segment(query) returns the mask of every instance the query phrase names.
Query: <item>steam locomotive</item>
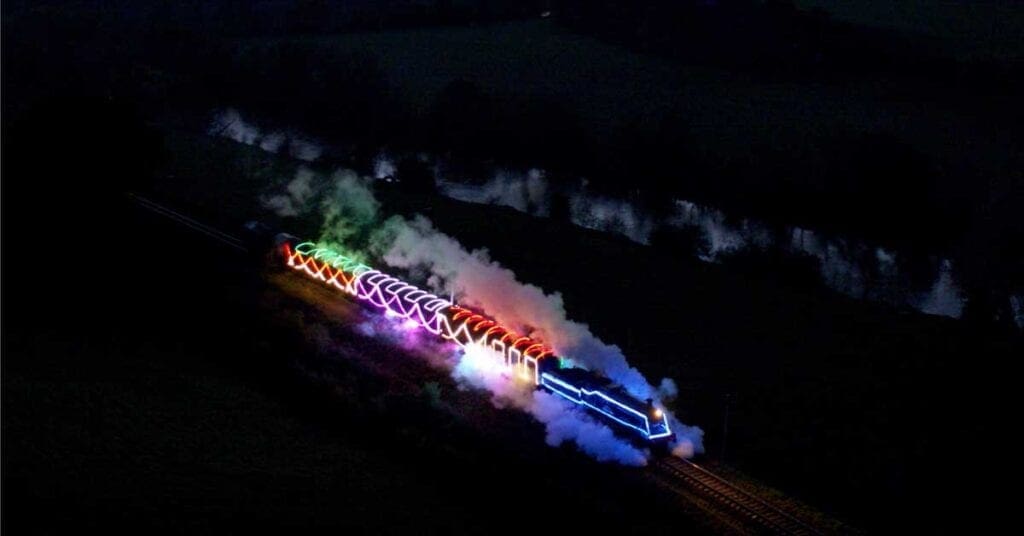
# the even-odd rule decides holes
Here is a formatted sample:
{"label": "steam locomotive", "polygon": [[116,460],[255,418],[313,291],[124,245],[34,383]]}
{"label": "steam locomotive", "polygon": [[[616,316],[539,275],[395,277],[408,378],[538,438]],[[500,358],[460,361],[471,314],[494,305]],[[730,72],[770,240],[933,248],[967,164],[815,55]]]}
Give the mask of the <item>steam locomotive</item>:
{"label": "steam locomotive", "polygon": [[290,268],[396,316],[412,321],[431,333],[465,348],[474,345],[489,349],[497,362],[516,377],[563,398],[597,415],[612,427],[643,443],[662,445],[675,438],[664,411],[649,400],[640,401],[608,379],[585,369],[574,367],[541,342],[499,324],[495,319],[453,303],[329,249],[319,247],[309,242],[300,242],[292,235],[280,234],[274,238],[274,256]]}

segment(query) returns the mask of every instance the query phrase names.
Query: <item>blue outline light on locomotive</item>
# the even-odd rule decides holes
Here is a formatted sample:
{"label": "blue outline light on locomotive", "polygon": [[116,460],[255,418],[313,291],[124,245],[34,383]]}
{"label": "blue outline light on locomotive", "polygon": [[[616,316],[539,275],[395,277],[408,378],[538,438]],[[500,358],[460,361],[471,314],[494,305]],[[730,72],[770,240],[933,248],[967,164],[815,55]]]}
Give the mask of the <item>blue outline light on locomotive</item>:
{"label": "blue outline light on locomotive", "polygon": [[[652,434],[650,428],[650,421],[648,416],[622,403],[599,390],[591,390],[581,387],[577,387],[564,380],[555,377],[550,372],[541,373],[541,385],[545,386],[550,391],[578,405],[582,405],[607,417],[623,425],[638,431],[649,440],[664,438],[672,435],[668,422],[663,420],[665,431],[662,433]],[[643,427],[625,421],[586,400],[583,395],[590,396],[596,395],[637,416],[644,421]],[[561,389],[575,392],[577,397],[571,397]],[[656,408],[663,416],[665,413]],[[554,386],[547,384],[549,380]]]}

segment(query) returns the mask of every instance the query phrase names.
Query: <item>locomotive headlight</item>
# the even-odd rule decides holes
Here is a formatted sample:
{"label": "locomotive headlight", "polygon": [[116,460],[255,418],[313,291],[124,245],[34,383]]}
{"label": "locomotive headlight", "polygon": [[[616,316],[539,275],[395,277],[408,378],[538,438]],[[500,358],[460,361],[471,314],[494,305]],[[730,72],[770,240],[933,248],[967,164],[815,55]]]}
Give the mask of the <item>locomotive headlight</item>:
{"label": "locomotive headlight", "polygon": [[663,413],[659,408],[655,408],[653,412],[654,417],[657,418],[661,418],[663,414]]}

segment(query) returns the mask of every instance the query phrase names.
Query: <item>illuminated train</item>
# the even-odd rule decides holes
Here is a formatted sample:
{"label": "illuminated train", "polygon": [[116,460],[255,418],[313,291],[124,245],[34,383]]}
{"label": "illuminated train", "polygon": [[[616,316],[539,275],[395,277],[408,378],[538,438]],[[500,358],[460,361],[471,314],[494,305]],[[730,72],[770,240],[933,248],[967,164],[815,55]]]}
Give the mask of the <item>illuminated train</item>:
{"label": "illuminated train", "polygon": [[402,318],[411,320],[430,332],[465,347],[479,345],[493,350],[495,358],[516,376],[602,416],[606,421],[644,441],[662,443],[672,439],[673,435],[663,411],[648,401],[638,401],[608,379],[586,370],[569,366],[547,346],[532,338],[523,336],[501,325],[491,318],[460,306],[328,249],[320,248],[309,242],[299,243],[288,235],[278,235],[277,245],[288,267],[302,272],[315,279]]}

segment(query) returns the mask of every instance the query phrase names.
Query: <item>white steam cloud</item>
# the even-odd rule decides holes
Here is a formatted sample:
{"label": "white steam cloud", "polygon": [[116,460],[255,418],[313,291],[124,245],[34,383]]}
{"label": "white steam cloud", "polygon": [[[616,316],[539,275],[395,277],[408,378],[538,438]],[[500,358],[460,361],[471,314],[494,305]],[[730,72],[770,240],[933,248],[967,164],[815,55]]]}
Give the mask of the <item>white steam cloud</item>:
{"label": "white steam cloud", "polygon": [[397,168],[392,158],[391,158],[385,153],[379,153],[373,162],[373,177],[376,179],[388,179],[394,177],[397,172]]}
{"label": "white steam cloud", "polygon": [[656,226],[655,221],[649,216],[630,202],[601,196],[590,195],[585,192],[579,192],[570,196],[570,216],[573,223],[581,227],[621,235],[641,244],[649,244],[650,237]]}
{"label": "white steam cloud", "polygon": [[[880,248],[838,238],[825,239],[812,230],[792,227],[779,232],[760,222],[749,219],[731,220],[722,211],[683,200],[676,200],[676,213],[663,221],[657,221],[634,204],[624,200],[588,194],[584,188],[569,195],[570,219],[578,226],[624,236],[635,242],[648,244],[653,232],[662,226],[698,230],[701,242],[692,253],[705,262],[718,262],[730,255],[753,248],[766,251],[772,248],[793,255],[805,255],[816,259],[822,282],[828,287],[851,297],[910,307],[929,314],[958,318],[963,314],[964,300],[953,270],[946,260],[935,263],[935,282],[923,292],[901,269],[899,254]],[[437,178],[438,190],[446,196],[466,202],[506,206],[534,216],[549,216],[551,208],[551,191],[543,170],[530,169],[525,172],[499,170],[484,184],[468,184]],[[302,136],[278,132],[263,135],[254,124],[245,121],[237,111],[229,108],[216,114],[209,128],[209,134],[223,136],[276,153],[285,147],[293,157],[309,161],[317,159],[322,151],[320,146]],[[270,196],[263,201],[281,216],[294,216],[303,200],[301,195]],[[398,170],[391,155],[381,153],[374,159],[372,176],[376,179],[390,179]],[[1024,330],[1020,312],[1022,297],[1008,296],[1015,323]]]}
{"label": "white steam cloud", "polygon": [[669,226],[684,228],[688,227],[700,229],[704,244],[700,245],[697,253],[698,257],[707,262],[713,262],[723,255],[734,253],[747,247],[751,243],[755,233],[760,239],[760,229],[754,232],[753,227],[745,221],[738,227],[729,224],[725,214],[720,211],[703,207],[688,201],[676,201],[676,212],[668,221]]}
{"label": "white steam cloud", "polygon": [[[437,188],[447,197],[471,203],[504,206],[535,216],[546,217],[550,215],[551,199],[548,182],[544,170],[530,169],[525,172],[518,172],[510,170],[498,170],[491,179],[482,184],[468,184],[438,179]],[[574,224],[590,229],[622,235],[636,242],[647,244],[656,226],[654,220],[628,202],[589,194],[582,191],[571,195],[569,200],[570,218]]]}
{"label": "white steam cloud", "polygon": [[1011,312],[1014,321],[1018,328],[1024,329],[1024,296],[1018,295],[1011,295],[1009,298]]}
{"label": "white steam cloud", "polygon": [[952,272],[952,262],[947,259],[941,262],[940,272],[933,286],[921,305],[920,309],[926,313],[957,318],[961,316],[964,304],[964,299],[960,290],[953,279]]}
{"label": "white steam cloud", "polygon": [[595,337],[586,325],[568,319],[561,294],[557,292],[547,293],[539,287],[518,281],[514,273],[491,259],[486,250],[467,251],[455,239],[437,231],[426,218],[419,216],[410,221],[400,218],[390,218],[376,235],[370,250],[390,266],[428,275],[427,282],[431,289],[442,295],[453,294],[460,303],[482,310],[522,333],[542,340],[586,368],[598,371],[619,383],[640,400],[653,397],[656,393],[639,371],[629,365],[621,350],[617,346],[607,344]]}
{"label": "white steam cloud", "polygon": [[[722,211],[684,200],[677,200],[674,214],[659,222],[630,201],[589,194],[584,187],[569,195],[570,218],[574,225],[627,237],[637,243],[648,244],[654,231],[661,227],[696,230],[700,240],[693,253],[704,262],[720,262],[729,256],[750,249],[767,251],[773,248],[789,255],[808,256],[815,259],[822,282],[830,288],[852,297],[911,307],[926,313],[959,318],[963,310],[963,297],[948,261],[937,262],[935,283],[928,289],[921,292],[900,268],[899,255],[885,249],[839,238],[826,239],[814,231],[797,227],[776,231],[765,224],[751,219],[731,219]],[[503,171],[497,173],[486,183],[477,185],[438,180],[439,190],[446,196],[467,202],[507,206],[531,215],[546,216],[550,211],[550,198],[550,189],[542,172],[532,170],[526,174]]]}
{"label": "white steam cloud", "polygon": [[523,173],[507,170],[498,170],[490,180],[481,185],[464,185],[456,182],[438,181],[438,187],[447,197],[478,204],[488,204],[511,207],[518,211],[537,216],[549,216],[550,204],[544,170],[531,169]]}
{"label": "white steam cloud", "polygon": [[316,174],[307,168],[301,167],[297,170],[295,178],[286,185],[285,193],[262,197],[263,205],[272,210],[278,215],[284,217],[293,217],[305,212],[314,195],[313,182]]}
{"label": "white steam cloud", "polygon": [[[363,239],[370,252],[390,266],[402,269],[425,280],[431,289],[441,295],[454,295],[462,304],[479,309],[526,335],[537,337],[579,365],[601,373],[618,383],[637,398],[670,399],[679,392],[671,379],[663,379],[658,389],[652,387],[638,370],[630,366],[619,347],[605,343],[592,334],[586,325],[568,319],[561,294],[518,281],[513,272],[490,259],[486,250],[468,251],[453,238],[436,230],[426,218],[418,216],[410,220],[395,216],[380,224],[378,218],[379,204],[369,188],[371,178],[359,176],[350,170],[339,170],[326,179],[307,169],[300,169],[281,194],[263,197],[264,205],[282,216],[300,215],[317,208],[323,217],[321,241],[347,251]],[[614,436],[610,429],[549,394],[529,391],[529,396],[516,395],[508,382],[500,383],[472,350],[466,352],[453,374],[460,382],[489,389],[495,401],[529,412],[546,426],[548,443],[554,445],[567,441],[575,442],[582,450],[601,460],[615,460],[627,464],[641,464],[647,455]],[[680,452],[700,452],[702,448],[702,430],[675,422]]]}
{"label": "white steam cloud", "polygon": [[209,135],[226,137],[240,143],[257,146],[266,151],[273,153],[282,153],[297,159],[309,162],[317,160],[324,152],[321,145],[310,139],[294,132],[283,132],[277,131],[264,133],[253,123],[246,121],[238,111],[232,108],[216,112],[207,130]]}

